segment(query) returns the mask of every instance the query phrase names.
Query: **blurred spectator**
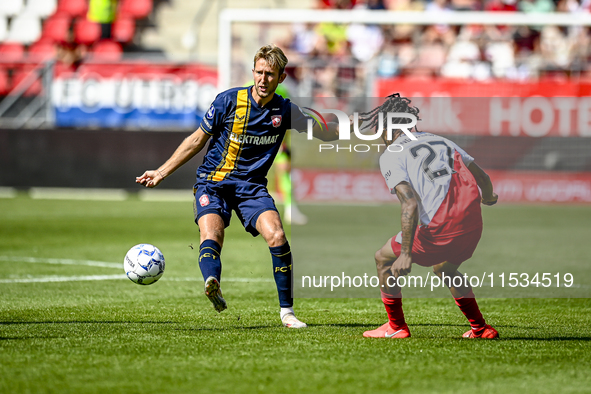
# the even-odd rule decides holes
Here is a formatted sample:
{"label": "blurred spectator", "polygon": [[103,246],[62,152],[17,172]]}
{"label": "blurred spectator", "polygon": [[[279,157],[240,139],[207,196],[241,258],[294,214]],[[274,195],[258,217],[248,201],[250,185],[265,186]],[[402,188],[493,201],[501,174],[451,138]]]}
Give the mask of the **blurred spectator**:
{"label": "blurred spectator", "polygon": [[486,60],[490,61],[493,75],[498,78],[503,78],[507,76],[507,73],[511,71],[515,66],[514,52],[513,43],[510,41],[496,41],[486,44],[485,55]]}
{"label": "blurred spectator", "polygon": [[473,65],[480,61],[481,57],[481,53],[478,45],[474,42],[471,29],[465,26],[464,26],[459,34],[455,43],[450,47],[446,61],[441,70],[441,74],[446,77],[453,78],[473,78],[474,69]]}
{"label": "blurred spectator", "polygon": [[588,60],[591,55],[591,40],[589,28],[580,28],[573,35],[572,39],[574,43],[572,47],[571,54],[571,62],[570,66],[573,71],[584,71],[588,69]]}
{"label": "blurred spectator", "polygon": [[367,0],[363,2],[359,1],[356,3],[355,8],[362,8],[372,10],[384,10],[387,8],[386,7],[383,0]]}
{"label": "blurred spectator", "polygon": [[318,8],[323,9],[352,9],[356,4],[356,0],[320,0],[318,4]]}
{"label": "blurred spectator", "polygon": [[481,10],[483,9],[482,4],[480,0],[451,0],[450,2],[450,6],[452,10],[457,11],[474,11]]}
{"label": "blurred spectator", "polygon": [[351,51],[354,57],[359,61],[366,62],[372,59],[378,52],[381,48],[384,42],[381,28],[376,25],[352,24],[347,29],[347,38],[351,45]]}
{"label": "blurred spectator", "polygon": [[[310,71],[317,90],[337,95],[342,94],[342,88],[354,72],[358,78],[367,72],[369,62],[374,61],[370,67],[381,77],[392,77],[397,75],[434,76],[483,80],[495,78],[521,80],[535,78],[549,74],[544,70],[557,70],[565,75],[573,71],[584,72],[591,57],[591,29],[586,27],[518,26],[467,25],[463,26],[435,25],[383,25],[377,26],[356,23],[346,26],[329,23],[323,23],[316,26],[309,24],[295,27],[291,46],[299,54],[313,61]],[[423,9],[430,13],[446,13],[461,10],[478,10],[533,13],[574,12],[591,12],[591,0],[555,0],[358,0],[354,1],[334,0],[319,1],[323,8],[344,9],[386,9],[390,11],[419,11]],[[351,60],[357,61],[364,66],[351,68]]]}
{"label": "blurred spectator", "polygon": [[[385,0],[385,5],[388,10],[393,11],[422,11],[424,8],[423,3],[418,1],[404,0]],[[398,41],[408,41],[412,40],[413,34],[419,31],[420,27],[416,25],[393,25],[394,38]]]}
{"label": "blurred spectator", "polygon": [[384,77],[391,77],[395,76],[399,73],[400,69],[398,60],[393,46],[386,46],[383,51],[379,54],[378,61],[377,72],[379,76]]}
{"label": "blurred spectator", "polygon": [[326,47],[328,54],[331,55],[342,54],[348,44],[347,41],[347,28],[345,25],[332,23],[328,22],[323,22],[318,25],[316,30],[317,34],[321,36],[325,39]]}
{"label": "blurred spectator", "polygon": [[558,0],[556,7],[556,11],[558,12],[562,12],[571,13],[577,12],[580,10],[580,6],[578,1],[576,0]]}
{"label": "blurred spectator", "polygon": [[485,11],[498,11],[513,12],[517,11],[517,4],[516,0],[492,0],[486,4]]}
{"label": "blurred spectator", "polygon": [[294,35],[292,47],[298,53],[302,55],[308,55],[315,49],[318,44],[319,37],[315,30],[314,24],[310,23],[304,24],[298,24],[294,25]]}
{"label": "blurred spectator", "polygon": [[540,33],[527,26],[521,26],[516,28],[515,32],[513,34],[513,39],[515,50],[515,54],[519,57],[524,56],[528,56],[535,52],[539,52],[539,45]]}
{"label": "blurred spectator", "polygon": [[436,13],[447,12],[451,11],[451,9],[449,5],[447,0],[433,0],[426,5],[425,11],[428,12]]}
{"label": "blurred spectator", "polygon": [[[449,26],[441,24],[437,25],[426,26],[424,34],[425,38],[428,42],[434,42],[439,40],[447,46],[452,45],[455,38],[455,34]],[[427,4],[425,11],[429,13],[440,14],[452,12],[452,11],[447,0],[434,0]]]}
{"label": "blurred spectator", "polygon": [[75,41],[75,38],[73,25],[70,25],[64,40],[61,40],[56,43],[57,61],[61,63],[68,70],[75,71],[80,65],[87,53],[87,49],[85,45],[80,44]]}
{"label": "blurred spectator", "polygon": [[559,68],[560,69],[568,67],[570,60],[571,45],[570,45],[569,41],[560,28],[556,26],[545,26],[541,31],[540,45],[542,58],[545,66],[549,69]]}
{"label": "blurred spectator", "polygon": [[523,12],[540,12],[544,13],[553,12],[555,8],[555,3],[551,0],[521,0],[518,5],[519,10]]}
{"label": "blurred spectator", "polygon": [[93,22],[99,23],[101,27],[101,39],[110,39],[112,35],[112,25],[115,19],[117,7],[117,0],[89,0],[89,6],[87,15],[87,19]]}

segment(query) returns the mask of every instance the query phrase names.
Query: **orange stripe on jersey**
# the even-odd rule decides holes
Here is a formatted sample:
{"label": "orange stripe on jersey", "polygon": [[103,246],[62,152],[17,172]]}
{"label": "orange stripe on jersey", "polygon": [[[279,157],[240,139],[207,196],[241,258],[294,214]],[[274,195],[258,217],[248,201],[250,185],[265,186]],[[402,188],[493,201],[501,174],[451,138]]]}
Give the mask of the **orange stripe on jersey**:
{"label": "orange stripe on jersey", "polygon": [[215,170],[210,175],[207,179],[215,181],[220,181],[224,179],[226,175],[235,169],[243,144],[239,136],[246,133],[246,129],[249,121],[250,111],[250,102],[248,94],[248,89],[238,90],[237,97],[237,104],[232,129],[225,146],[222,160]]}

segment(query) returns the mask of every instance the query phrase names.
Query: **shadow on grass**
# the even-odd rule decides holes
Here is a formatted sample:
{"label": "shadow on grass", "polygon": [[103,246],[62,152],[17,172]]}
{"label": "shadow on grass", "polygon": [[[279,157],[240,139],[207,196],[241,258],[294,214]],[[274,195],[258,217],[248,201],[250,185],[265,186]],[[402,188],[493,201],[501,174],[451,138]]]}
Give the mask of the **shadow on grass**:
{"label": "shadow on grass", "polygon": [[276,325],[269,325],[247,326],[238,326],[216,327],[203,327],[185,328],[175,329],[178,331],[219,331],[242,330],[258,330],[269,329],[284,328],[278,324]]}

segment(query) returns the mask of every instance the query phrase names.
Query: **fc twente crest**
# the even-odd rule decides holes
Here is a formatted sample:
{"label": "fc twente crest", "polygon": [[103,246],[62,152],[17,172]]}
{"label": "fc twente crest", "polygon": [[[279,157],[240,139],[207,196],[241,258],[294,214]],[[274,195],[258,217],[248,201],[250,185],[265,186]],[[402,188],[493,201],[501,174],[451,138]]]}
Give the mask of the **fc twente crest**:
{"label": "fc twente crest", "polygon": [[277,128],[278,127],[281,125],[282,117],[281,115],[272,115],[271,118],[273,127]]}

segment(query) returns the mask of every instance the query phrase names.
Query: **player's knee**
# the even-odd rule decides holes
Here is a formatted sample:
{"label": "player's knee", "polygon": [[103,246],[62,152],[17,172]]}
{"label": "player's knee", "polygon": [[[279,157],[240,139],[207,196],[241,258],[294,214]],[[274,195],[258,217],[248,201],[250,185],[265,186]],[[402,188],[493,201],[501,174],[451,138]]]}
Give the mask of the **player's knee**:
{"label": "player's knee", "polygon": [[283,245],[287,241],[284,230],[282,229],[276,229],[269,234],[267,235],[266,240],[270,248],[271,247],[275,247]]}
{"label": "player's knee", "polygon": [[389,259],[386,258],[383,254],[380,248],[379,250],[375,252],[374,257],[376,265],[376,266],[378,269],[383,268],[388,262],[389,264]]}
{"label": "player's knee", "polygon": [[206,231],[202,231],[201,234],[201,243],[206,240],[212,240],[216,242],[220,245],[224,244],[223,243],[224,235],[224,231],[215,229],[215,230],[211,229],[213,230]]}

